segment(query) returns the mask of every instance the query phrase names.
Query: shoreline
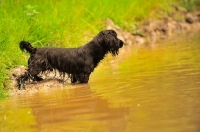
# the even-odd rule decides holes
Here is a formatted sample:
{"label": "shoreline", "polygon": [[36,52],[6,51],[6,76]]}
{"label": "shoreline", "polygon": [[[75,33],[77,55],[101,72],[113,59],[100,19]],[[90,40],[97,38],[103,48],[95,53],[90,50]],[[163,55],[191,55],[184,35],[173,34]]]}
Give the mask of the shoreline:
{"label": "shoreline", "polygon": [[[184,34],[192,32],[195,30],[199,30],[200,28],[200,11],[193,12],[189,12],[182,8],[181,9],[181,10],[177,8],[177,12],[173,14],[169,14],[167,17],[153,21],[149,21],[145,22],[133,32],[130,32],[126,31],[114,23],[111,19],[107,19],[105,23],[105,29],[112,29],[116,31],[118,35],[119,38],[125,42],[124,46],[137,45],[142,46],[147,44],[153,47],[155,44],[162,40],[166,40],[170,38],[170,37],[177,36],[181,34]],[[26,67],[24,66],[18,66],[10,70],[10,76],[9,74],[10,81],[8,85],[10,86],[9,93],[10,96],[19,95],[23,95],[27,93],[34,93],[41,89],[45,89],[47,90],[53,87],[62,87],[66,84],[60,83],[59,79],[63,79],[61,75],[60,77],[58,72],[55,77],[55,71],[50,74],[44,74],[40,75],[46,80],[39,82],[32,82],[26,85],[26,89],[24,90],[19,90],[16,86],[16,78],[21,75],[26,71]],[[177,15],[178,16],[184,19],[182,20],[184,21],[178,21]]]}
{"label": "shoreline", "polygon": [[[200,9],[199,11],[189,12],[185,9],[182,7],[172,6],[172,8],[175,8],[176,12],[174,12],[160,19],[152,21],[148,20],[147,20],[140,26],[134,31],[130,32],[124,30],[113,22],[111,19],[107,19],[106,22],[106,29],[114,29],[117,33],[119,38],[125,42],[125,45],[131,45],[135,44],[140,45],[148,44],[153,45],[161,40],[164,40],[170,38],[170,37],[191,32],[194,30],[199,30],[200,28]],[[183,20],[178,20],[181,18]]]}

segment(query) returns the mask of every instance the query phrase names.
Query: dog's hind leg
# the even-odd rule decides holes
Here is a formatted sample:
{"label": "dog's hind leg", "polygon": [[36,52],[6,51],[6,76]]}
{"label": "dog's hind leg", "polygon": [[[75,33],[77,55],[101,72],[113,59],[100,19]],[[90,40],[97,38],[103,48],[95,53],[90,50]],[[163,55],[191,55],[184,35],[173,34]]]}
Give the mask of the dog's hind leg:
{"label": "dog's hind leg", "polygon": [[29,75],[27,71],[26,73],[25,73],[16,79],[17,81],[17,86],[19,90],[25,89],[25,85],[24,87],[25,82],[29,79]]}
{"label": "dog's hind leg", "polygon": [[29,65],[28,70],[28,72],[32,78],[33,81],[42,81],[43,79],[42,78],[37,76],[39,73],[43,71],[41,67],[36,65]]}
{"label": "dog's hind leg", "polygon": [[25,85],[24,85],[26,81],[29,81],[27,80],[32,79],[34,81],[42,81],[43,79],[37,76],[41,71],[40,68],[35,68],[34,66],[30,66],[32,67],[29,67],[28,72],[24,73],[24,74],[17,78],[17,86],[19,90],[25,89]]}
{"label": "dog's hind leg", "polygon": [[70,76],[71,82],[72,83],[76,83],[77,82],[77,78],[76,75],[71,74]]}
{"label": "dog's hind leg", "polygon": [[46,59],[45,59],[40,56],[34,56],[35,58],[30,61],[28,67],[28,72],[32,78],[33,81],[42,81],[43,79],[41,77],[37,76],[40,72],[51,71],[53,70],[52,66],[48,63]]}

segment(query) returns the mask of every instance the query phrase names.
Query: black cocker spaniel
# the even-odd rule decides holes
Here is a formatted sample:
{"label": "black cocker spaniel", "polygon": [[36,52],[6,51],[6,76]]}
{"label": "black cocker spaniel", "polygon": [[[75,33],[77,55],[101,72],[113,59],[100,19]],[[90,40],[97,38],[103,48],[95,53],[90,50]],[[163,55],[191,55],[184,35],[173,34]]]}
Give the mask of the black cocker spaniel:
{"label": "black cocker spaniel", "polygon": [[118,54],[119,50],[123,45],[123,41],[117,38],[117,33],[113,30],[103,30],[89,42],[86,44],[80,47],[76,48],[58,48],[52,47],[34,48],[29,42],[25,41],[21,41],[20,44],[20,49],[23,51],[27,51],[30,55],[30,57],[28,61],[28,68],[27,72],[22,75],[17,79],[18,83],[18,87],[20,90],[23,86],[24,88],[24,84],[27,80],[31,79],[34,81],[39,81],[43,80],[37,75],[41,72],[57,70],[61,73],[65,73],[68,74],[71,80],[71,83],[88,83],[90,74],[98,64],[104,58],[107,53],[111,53],[114,57]]}

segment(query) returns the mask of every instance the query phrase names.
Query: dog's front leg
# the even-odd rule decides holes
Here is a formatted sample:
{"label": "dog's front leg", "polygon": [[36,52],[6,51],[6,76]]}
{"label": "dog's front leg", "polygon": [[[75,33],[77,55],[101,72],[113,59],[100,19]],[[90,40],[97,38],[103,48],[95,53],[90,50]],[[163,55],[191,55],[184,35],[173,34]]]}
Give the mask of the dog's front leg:
{"label": "dog's front leg", "polygon": [[89,74],[85,74],[83,73],[79,75],[79,80],[78,78],[79,82],[80,83],[88,83],[89,79],[90,73]]}
{"label": "dog's front leg", "polygon": [[91,65],[86,67],[85,67],[83,71],[79,74],[77,78],[78,78],[78,82],[81,83],[88,83],[90,75],[94,68],[93,69],[93,65]]}

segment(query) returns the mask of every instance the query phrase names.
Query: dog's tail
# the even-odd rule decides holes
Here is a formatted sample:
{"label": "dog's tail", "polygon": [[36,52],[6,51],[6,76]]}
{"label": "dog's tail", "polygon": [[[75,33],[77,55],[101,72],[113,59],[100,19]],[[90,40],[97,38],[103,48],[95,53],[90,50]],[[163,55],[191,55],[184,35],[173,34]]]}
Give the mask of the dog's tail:
{"label": "dog's tail", "polygon": [[18,44],[20,44],[20,48],[22,51],[26,51],[25,50],[29,53],[31,54],[36,52],[35,51],[38,49],[36,48],[34,48],[29,42],[25,41],[22,41]]}

